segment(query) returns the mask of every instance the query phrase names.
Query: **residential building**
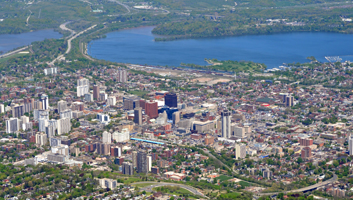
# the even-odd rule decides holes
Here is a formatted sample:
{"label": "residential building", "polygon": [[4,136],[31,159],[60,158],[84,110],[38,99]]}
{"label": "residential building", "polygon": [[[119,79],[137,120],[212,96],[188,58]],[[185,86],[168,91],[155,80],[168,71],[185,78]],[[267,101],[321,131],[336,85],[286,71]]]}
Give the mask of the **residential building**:
{"label": "residential building", "polygon": [[147,173],[149,171],[148,168],[148,163],[147,154],[148,153],[144,152],[141,151],[137,153],[137,172],[140,173]]}
{"label": "residential building", "polygon": [[147,115],[151,118],[157,118],[158,116],[158,104],[157,102],[153,102],[151,99],[151,101],[147,101],[145,104],[145,111],[146,115]]}
{"label": "residential building", "polygon": [[239,143],[235,144],[235,151],[236,151],[235,153],[236,159],[242,159],[246,157],[246,145],[244,144],[237,144]]}
{"label": "residential building", "polygon": [[49,108],[49,99],[48,95],[44,94],[42,94],[41,97],[42,106],[43,110],[48,110]]}
{"label": "residential building", "polygon": [[134,173],[134,169],[133,164],[125,162],[124,161],[122,168],[122,173],[126,175],[133,175]]}
{"label": "residential building", "polygon": [[227,111],[222,111],[221,115],[222,121],[222,137],[225,138],[230,138],[231,136],[231,112],[230,112],[226,110]]}
{"label": "residential building", "polygon": [[6,120],[6,133],[14,133],[18,131],[19,131],[20,127],[19,126],[19,119],[17,118],[11,118],[8,120]]}
{"label": "residential building", "polygon": [[134,110],[134,123],[138,125],[142,125],[142,108],[140,107],[136,108]]}
{"label": "residential building", "polygon": [[113,140],[114,140],[119,143],[124,142],[126,142],[130,140],[130,133],[128,128],[123,128],[121,132],[114,132],[112,135]]}

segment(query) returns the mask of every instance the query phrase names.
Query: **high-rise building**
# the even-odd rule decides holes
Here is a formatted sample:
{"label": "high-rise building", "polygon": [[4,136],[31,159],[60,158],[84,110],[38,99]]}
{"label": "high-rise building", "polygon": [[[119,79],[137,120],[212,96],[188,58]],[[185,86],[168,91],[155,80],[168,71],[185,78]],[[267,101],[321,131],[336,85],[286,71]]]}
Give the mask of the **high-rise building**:
{"label": "high-rise building", "polygon": [[147,173],[148,171],[148,165],[147,154],[148,153],[144,152],[141,151],[137,153],[137,172],[140,173]]}
{"label": "high-rise building", "polygon": [[97,113],[97,118],[100,122],[104,124],[108,124],[110,122],[110,118],[109,115],[100,113],[98,115]]}
{"label": "high-rise building", "polygon": [[126,142],[130,140],[130,133],[128,128],[125,128],[120,131],[122,132],[114,132],[112,135],[113,140],[114,140],[119,143],[124,142]]}
{"label": "high-rise building", "polygon": [[0,113],[4,113],[5,111],[5,109],[4,104],[0,104]]}
{"label": "high-rise building", "polygon": [[165,98],[165,105],[171,107],[177,107],[177,95],[174,93],[167,93],[164,98]]}
{"label": "high-rise building", "polygon": [[60,146],[61,144],[61,139],[56,137],[51,137],[50,139],[49,137],[50,146],[53,147]]}
{"label": "high-rise building", "polygon": [[49,120],[49,112],[45,110],[39,110],[35,109],[34,108],[33,113],[34,120],[39,120],[39,118],[44,118]]}
{"label": "high-rise building", "polygon": [[271,170],[267,169],[266,168],[263,172],[263,177],[269,179],[271,179],[272,175],[273,177],[273,172]]}
{"label": "high-rise building", "polygon": [[292,107],[294,104],[294,97],[292,96],[286,96],[286,100],[285,105],[288,107]]}
{"label": "high-rise building", "polygon": [[34,102],[34,108],[32,109],[43,110],[43,105],[41,101],[37,100],[35,101]]}
{"label": "high-rise building", "polygon": [[142,125],[142,108],[140,107],[136,108],[134,110],[134,123],[138,125]]}
{"label": "high-rise building", "polygon": [[58,110],[58,114],[59,113],[67,109],[67,102],[63,100],[59,100],[61,101],[58,101],[57,106]]}
{"label": "high-rise building", "polygon": [[45,133],[39,132],[41,133],[37,133],[36,136],[36,144],[39,144],[37,145],[42,146],[46,144],[47,142],[47,135]]}
{"label": "high-rise building", "polygon": [[39,118],[38,123],[39,121],[38,125],[39,127],[38,128],[40,132],[45,132],[46,130],[47,125],[48,127],[48,119],[44,118]]}
{"label": "high-rise building", "polygon": [[105,143],[99,143],[97,144],[96,145],[97,149],[97,153],[103,155],[110,155],[110,148],[111,144]]}
{"label": "high-rise building", "polygon": [[311,148],[309,147],[304,147],[301,152],[301,157],[305,159],[306,158],[310,158],[311,156]]}
{"label": "high-rise building", "polygon": [[123,83],[127,82],[127,71],[124,69],[119,69],[118,72],[117,81],[119,82],[123,82]]}
{"label": "high-rise building", "polygon": [[24,113],[28,113],[32,111],[34,108],[34,99],[32,98],[27,97],[29,98],[24,98]]}
{"label": "high-rise building", "polygon": [[151,118],[157,118],[158,116],[158,103],[156,102],[151,101],[147,101],[145,104],[145,111],[146,115],[147,115]]}
{"label": "high-rise building", "polygon": [[57,74],[57,68],[55,67],[50,67],[52,68],[48,68],[44,69],[44,74],[46,75]]}
{"label": "high-rise building", "polygon": [[140,107],[140,98],[134,95],[130,95],[128,96],[124,96],[123,99],[123,108],[126,110],[132,110],[137,107]]}
{"label": "high-rise building", "polygon": [[353,155],[353,135],[350,135],[348,139],[348,145],[349,151],[349,155]]}
{"label": "high-rise building", "polygon": [[74,102],[73,104],[72,102],[71,109],[71,110],[78,111],[84,111],[84,103],[82,102]]}
{"label": "high-rise building", "polygon": [[106,101],[108,97],[107,94],[103,91],[102,90],[99,94],[99,101]]}
{"label": "high-rise building", "polygon": [[89,80],[85,78],[80,78],[82,79],[78,79],[77,82],[77,96],[79,97],[83,96],[88,93],[89,93]]}
{"label": "high-rise building", "polygon": [[148,155],[147,158],[147,164],[148,172],[151,172],[152,164],[152,156]]}
{"label": "high-rise building", "polygon": [[72,110],[71,109],[67,109],[65,110],[64,110],[60,112],[59,113],[61,119],[66,118],[72,119],[73,118],[72,114]]}
{"label": "high-rise building", "polygon": [[236,151],[235,153],[236,159],[241,159],[246,157],[246,145],[244,144],[236,144],[235,147],[235,151]]}
{"label": "high-rise building", "polygon": [[175,111],[172,115],[173,124],[175,125],[178,124],[179,120],[180,122],[180,113],[178,110],[176,113]]}
{"label": "high-rise building", "polygon": [[122,168],[122,173],[126,175],[133,175],[134,171],[134,169],[133,164],[125,162],[124,161]]}
{"label": "high-rise building", "polygon": [[133,167],[137,167],[137,153],[138,152],[134,151],[132,153],[132,159]]}
{"label": "high-rise building", "polygon": [[240,138],[244,138],[245,136],[245,129],[244,127],[240,127],[236,125],[235,125],[233,126],[232,127],[232,132],[234,136]]}
{"label": "high-rise building", "polygon": [[49,99],[48,95],[44,94],[42,94],[41,97],[41,99],[43,110],[48,110],[49,108]]}
{"label": "high-rise building", "polygon": [[117,146],[111,146],[110,151],[110,156],[117,157],[121,157],[121,148]]}
{"label": "high-rise building", "polygon": [[222,120],[222,137],[225,138],[230,138],[231,136],[231,112],[227,111],[223,111],[221,114]]}
{"label": "high-rise building", "polygon": [[11,118],[8,120],[6,120],[6,133],[13,133],[19,131],[19,119],[17,118]]}
{"label": "high-rise building", "polygon": [[65,133],[69,133],[71,129],[71,122],[69,118],[64,118],[57,120],[57,131],[58,135],[65,134]]}
{"label": "high-rise building", "polygon": [[98,100],[100,92],[100,87],[98,85],[94,85],[93,88],[93,96],[94,100]]}
{"label": "high-rise building", "polygon": [[104,131],[102,135],[102,142],[107,144],[111,144],[112,134],[106,131]]}
{"label": "high-rise building", "polygon": [[114,96],[109,96],[107,99],[107,106],[115,106],[116,104],[116,97]]}
{"label": "high-rise building", "polygon": [[24,115],[24,105],[17,105],[13,107],[12,112],[13,117],[19,118]]}
{"label": "high-rise building", "polygon": [[89,93],[84,95],[84,100],[88,102],[93,102],[93,94]]}

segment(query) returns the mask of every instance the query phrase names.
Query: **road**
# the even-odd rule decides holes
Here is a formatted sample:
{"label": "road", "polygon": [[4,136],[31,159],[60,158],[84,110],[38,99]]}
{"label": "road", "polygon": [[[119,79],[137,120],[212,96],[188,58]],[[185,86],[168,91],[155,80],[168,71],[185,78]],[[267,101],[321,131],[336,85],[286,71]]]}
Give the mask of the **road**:
{"label": "road", "polygon": [[70,29],[65,26],[70,23],[72,22],[70,21],[68,22],[67,22],[63,24],[60,25],[60,29],[71,32],[71,35],[66,38],[69,38],[71,37],[75,34],[77,33],[75,31]]}
{"label": "road", "polygon": [[30,25],[29,24],[29,20],[32,13],[30,9],[29,12],[30,10],[30,15],[27,17],[26,22],[26,26]]}
{"label": "road", "polygon": [[135,182],[137,183],[132,183],[132,185],[139,184],[141,184],[150,183],[154,185],[144,187],[139,189],[146,191],[147,192],[152,192],[152,189],[156,187],[169,186],[177,186],[181,188],[185,189],[196,195],[202,196],[205,197],[207,197],[196,189],[196,188],[189,186],[181,184],[174,183],[160,182]]}
{"label": "road", "polygon": [[2,55],[0,55],[0,58],[2,58],[13,55],[14,54],[18,53],[28,48],[30,46],[27,46],[23,47],[19,49],[9,52],[6,53]]}
{"label": "road", "polygon": [[132,13],[131,12],[131,11],[130,7],[116,0],[108,0],[108,1],[116,3],[124,7],[128,12],[124,14],[124,15]]}
{"label": "road", "polygon": [[[48,65],[54,65],[54,63],[58,60],[62,59],[66,53],[67,54],[70,53],[72,46],[71,42],[79,36],[84,33],[96,27],[98,25],[94,25],[74,35],[67,40],[68,46],[67,50],[66,51],[63,55],[60,55],[51,62],[48,63]],[[66,28],[65,25],[64,27]],[[61,26],[60,27],[61,29]]]}
{"label": "road", "polygon": [[303,192],[315,189],[319,187],[324,186],[336,181],[337,179],[337,175],[333,174],[335,175],[330,179],[320,183],[303,188],[298,189],[294,190],[278,192],[270,193],[259,193],[257,194],[258,196],[269,195],[269,196],[274,195],[281,193],[296,193]]}

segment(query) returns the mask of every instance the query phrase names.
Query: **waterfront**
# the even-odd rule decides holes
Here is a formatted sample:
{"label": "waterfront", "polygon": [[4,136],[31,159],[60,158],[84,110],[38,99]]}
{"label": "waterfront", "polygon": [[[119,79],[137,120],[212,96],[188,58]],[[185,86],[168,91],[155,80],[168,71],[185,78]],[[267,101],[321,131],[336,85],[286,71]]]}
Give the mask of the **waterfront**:
{"label": "waterfront", "polygon": [[25,46],[30,44],[35,41],[41,41],[45,39],[52,39],[50,38],[57,39],[62,37],[61,33],[56,32],[52,29],[46,29],[44,30],[43,30],[31,32],[19,34],[6,34],[0,35],[0,50],[1,54],[5,53],[19,47]]}
{"label": "waterfront", "polygon": [[215,58],[221,60],[239,60],[252,61],[266,64],[269,68],[278,67],[284,63],[303,62],[308,62],[307,57],[312,56],[316,57],[319,61],[326,61],[324,56],[339,56],[346,60],[353,60],[353,52],[348,44],[353,44],[353,35],[334,33],[327,33],[317,32],[313,33],[307,32],[267,35],[258,35],[231,37],[192,39],[161,42],[154,42],[155,36],[151,33],[152,27],[142,27],[140,28],[130,29],[108,33],[106,38],[104,38],[90,42],[88,46],[88,54],[95,58],[124,63],[142,64],[167,66],[178,66],[182,63],[190,63],[202,65],[207,65],[204,58]]}

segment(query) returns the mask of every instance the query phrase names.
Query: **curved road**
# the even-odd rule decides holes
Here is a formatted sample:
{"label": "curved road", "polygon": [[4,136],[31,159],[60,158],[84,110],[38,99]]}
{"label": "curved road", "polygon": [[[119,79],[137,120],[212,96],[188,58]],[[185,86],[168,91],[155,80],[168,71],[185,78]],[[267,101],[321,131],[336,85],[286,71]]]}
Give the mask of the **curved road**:
{"label": "curved road", "polygon": [[207,197],[196,189],[196,188],[189,186],[181,184],[174,183],[162,182],[135,182],[137,183],[132,183],[132,185],[139,184],[150,183],[154,185],[152,185],[140,188],[140,189],[145,191],[148,192],[152,192],[152,189],[156,187],[169,186],[177,186],[181,188],[185,189],[196,195],[202,196],[207,198]]}
{"label": "curved road", "polygon": [[60,29],[71,32],[71,34],[66,38],[69,38],[73,36],[73,35],[77,33],[73,30],[66,27],[67,23],[68,24],[72,22],[70,21],[68,22],[67,22],[63,24],[60,25]]}
{"label": "curved road", "polygon": [[127,9],[128,12],[124,14],[128,14],[132,12],[131,11],[129,7],[129,6],[126,5],[116,0],[107,0],[113,2],[114,2],[122,6],[126,9]]}

